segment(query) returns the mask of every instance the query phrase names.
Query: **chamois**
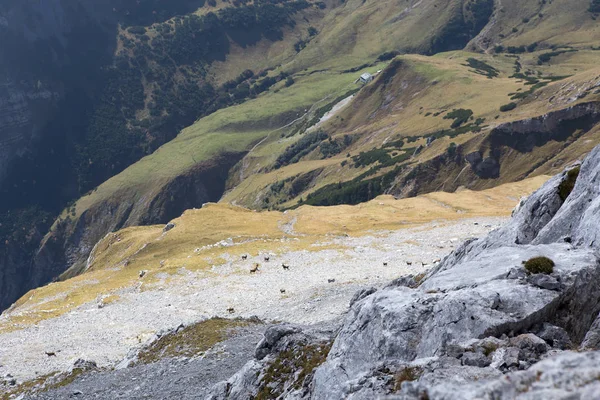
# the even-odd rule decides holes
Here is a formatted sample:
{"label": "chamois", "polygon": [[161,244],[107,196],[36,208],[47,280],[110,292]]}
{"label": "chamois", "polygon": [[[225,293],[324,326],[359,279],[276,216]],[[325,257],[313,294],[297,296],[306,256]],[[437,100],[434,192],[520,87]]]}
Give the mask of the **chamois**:
{"label": "chamois", "polygon": [[231,307],[226,310],[231,314],[235,313],[235,311],[233,307]]}
{"label": "chamois", "polygon": [[388,266],[388,262],[383,262],[383,266]]}
{"label": "chamois", "polygon": [[334,283],[335,281],[335,279],[328,279],[328,283]]}
{"label": "chamois", "polygon": [[267,262],[271,259],[270,258],[269,256],[264,256],[264,261]]}
{"label": "chamois", "polygon": [[286,292],[286,290],[284,289],[280,289],[280,293],[283,294],[287,293]]}
{"label": "chamois", "polygon": [[45,354],[49,357],[56,357],[56,353],[54,352],[45,352]]}
{"label": "chamois", "polygon": [[285,270],[289,270],[290,267],[284,263],[282,263],[282,268]]}
{"label": "chamois", "polygon": [[253,268],[251,270],[250,268],[250,273],[255,273],[260,270],[259,269],[260,265],[257,263],[255,263]]}
{"label": "chamois", "polygon": [[246,255],[242,255],[241,259],[242,257],[242,260],[247,260],[248,256]]}
{"label": "chamois", "polygon": [[407,261],[406,260],[406,264],[410,266],[414,263]]}

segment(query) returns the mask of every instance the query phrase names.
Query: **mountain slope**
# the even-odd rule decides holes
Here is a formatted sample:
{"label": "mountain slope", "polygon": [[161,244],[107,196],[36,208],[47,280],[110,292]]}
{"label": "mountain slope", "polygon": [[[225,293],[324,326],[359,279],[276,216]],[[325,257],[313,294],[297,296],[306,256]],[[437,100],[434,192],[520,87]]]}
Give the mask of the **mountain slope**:
{"label": "mountain slope", "polygon": [[[307,323],[327,320],[345,312],[349,300],[357,289],[367,284],[384,284],[408,271],[421,272],[426,268],[420,262],[431,264],[465,238],[486,233],[505,220],[520,196],[526,195],[543,183],[547,176],[533,179],[480,192],[438,193],[397,201],[387,195],[358,206],[314,207],[305,206],[289,212],[255,211],[229,205],[209,204],[201,209],[187,211],[170,226],[131,227],[109,234],[94,247],[85,272],[79,276],[32,290],[0,316],[0,356],[3,361],[0,371],[1,375],[12,374],[20,383],[69,369],[78,358],[95,361],[102,369],[125,359],[132,349],[137,349],[155,338],[154,333],[214,316],[290,320]],[[257,273],[249,273],[255,262],[261,264]],[[59,356],[50,358],[43,351],[54,352]],[[14,388],[0,386],[0,393]]]}
{"label": "mountain slope", "polygon": [[[106,182],[65,210],[42,241],[32,263],[28,260],[52,218],[52,211],[35,218],[47,221],[33,231],[19,218],[7,219],[7,233],[26,232],[11,240],[2,261],[9,302],[16,292],[41,284],[71,267],[70,275],[81,270],[93,245],[109,231],[137,224],[165,223],[187,209],[220,199],[255,208],[294,207],[301,201],[309,204],[356,203],[385,192],[404,197],[436,190],[453,190],[459,187],[483,188],[541,173],[551,173],[590,150],[596,138],[594,105],[582,115],[565,111],[575,122],[569,133],[515,154],[497,125],[545,115],[584,102],[595,103],[596,51],[589,46],[595,27],[587,2],[568,3],[573,11],[563,16],[567,2],[557,0],[539,10],[538,2],[495,4],[487,0],[408,1],[351,1],[315,3],[292,2],[275,10],[267,4],[249,4],[233,9],[205,5],[194,13],[175,17],[168,13],[159,20],[128,21],[119,27],[116,43],[117,65],[125,65],[109,92],[123,84],[129,97],[121,97],[125,120],[100,113],[98,129],[79,158],[84,174],[102,180],[175,135],[178,125],[223,106],[244,102],[199,120],[173,141]],[[383,71],[374,83],[364,88],[346,107],[333,107],[359,88],[351,83],[363,72]],[[466,47],[498,54],[450,53],[432,57],[402,56],[385,69],[385,65],[398,52],[433,53]],[[574,49],[558,48],[558,29],[573,40]],[[263,14],[251,13],[262,9],[278,29],[266,30],[258,23]],[[337,112],[308,134],[303,133],[332,108]],[[101,125],[110,120],[139,133],[127,136],[119,128]],[[541,21],[526,23],[521,13],[542,13]],[[236,24],[252,24],[251,35],[242,36]],[[189,46],[197,28],[204,46]],[[499,112],[500,106],[519,103],[515,111]],[[553,101],[551,91],[559,89],[564,92],[558,102]],[[473,111],[466,121],[450,116]],[[515,26],[516,32],[506,35],[504,28]],[[130,80],[126,71],[144,76]],[[86,179],[85,188],[97,181]],[[436,180],[423,179],[435,173]],[[241,18],[250,11],[250,20]]]}

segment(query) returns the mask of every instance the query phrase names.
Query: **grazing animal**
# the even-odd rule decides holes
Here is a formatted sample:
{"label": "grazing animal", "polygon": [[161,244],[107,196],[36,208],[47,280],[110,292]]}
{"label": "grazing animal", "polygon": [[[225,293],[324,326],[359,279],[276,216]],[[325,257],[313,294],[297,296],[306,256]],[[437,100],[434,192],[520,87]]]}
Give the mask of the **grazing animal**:
{"label": "grazing animal", "polygon": [[388,263],[387,262],[383,262],[383,266],[388,266]]}
{"label": "grazing animal", "polygon": [[250,273],[257,273],[255,272],[259,271],[259,268],[260,266],[257,262],[251,270],[250,268]]}
{"label": "grazing animal", "polygon": [[410,266],[414,263],[407,261],[406,260],[406,264]]}
{"label": "grazing animal", "polygon": [[147,271],[145,270],[141,270],[139,273],[139,278],[143,278],[146,275]]}
{"label": "grazing animal", "polygon": [[289,270],[290,267],[288,267],[290,266],[283,263],[282,266],[283,269],[285,270]]}
{"label": "grazing animal", "polygon": [[328,283],[334,283],[335,281],[335,279],[328,279]]}
{"label": "grazing animal", "polygon": [[265,262],[267,262],[271,259],[270,258],[269,256],[265,256],[264,259]]}
{"label": "grazing animal", "polygon": [[286,290],[284,289],[280,289],[280,293],[285,294],[286,292]]}
{"label": "grazing animal", "polygon": [[231,307],[226,310],[231,314],[235,313],[235,311],[233,307]]}
{"label": "grazing animal", "polygon": [[45,354],[49,357],[56,357],[56,353],[54,352],[45,352]]}
{"label": "grazing animal", "polygon": [[248,256],[246,255],[242,255],[242,260],[247,260]]}
{"label": "grazing animal", "polygon": [[423,267],[429,265],[427,263],[421,262],[421,263]]}

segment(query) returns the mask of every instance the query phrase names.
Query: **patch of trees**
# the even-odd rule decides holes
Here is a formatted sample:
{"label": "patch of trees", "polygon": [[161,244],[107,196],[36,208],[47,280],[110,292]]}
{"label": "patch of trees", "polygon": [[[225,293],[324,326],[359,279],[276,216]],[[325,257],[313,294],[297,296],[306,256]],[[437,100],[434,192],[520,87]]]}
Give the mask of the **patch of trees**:
{"label": "patch of trees", "polygon": [[466,66],[468,66],[474,69],[475,73],[485,76],[491,79],[496,77],[499,75],[499,71],[497,69],[483,61],[472,58],[468,58]]}
{"label": "patch of trees", "polygon": [[459,127],[468,121],[473,115],[473,111],[469,109],[455,109],[443,117],[445,119],[452,119],[453,121],[450,128],[454,129]]}
{"label": "patch of trees", "polygon": [[148,25],[155,23],[162,22],[177,15],[184,15],[192,12],[205,5],[205,0],[171,0],[167,1],[161,0],[112,0],[112,11],[123,24],[127,26],[136,25]]}
{"label": "patch of trees", "polygon": [[453,129],[446,130],[445,129],[438,131],[422,136],[418,136],[408,137],[407,141],[411,143],[416,141],[422,138],[435,140],[444,137],[453,138],[466,133],[472,132],[476,133],[481,132],[482,126],[485,122],[485,118],[477,118],[474,122],[462,125]]}
{"label": "patch of trees", "polygon": [[571,52],[575,52],[578,50],[574,49],[569,49],[565,50],[560,50],[554,51],[547,53],[542,54],[538,56],[538,65],[541,65],[546,62],[549,62],[552,58],[562,54]]}
{"label": "patch of trees", "polygon": [[313,193],[309,194],[304,204],[319,206],[326,206],[344,204],[354,205],[371,200],[380,195],[384,194],[385,190],[391,186],[395,178],[402,169],[400,166],[382,176],[363,181],[363,177],[358,177],[350,181],[331,184],[319,189]]}
{"label": "patch of trees", "polygon": [[501,106],[500,109],[501,112],[507,112],[513,110],[517,107],[517,104],[513,102],[506,104]]}
{"label": "patch of trees", "polygon": [[[311,5],[304,0],[269,0],[250,5],[241,4],[237,7],[228,7],[216,12],[200,16],[193,14],[174,18],[170,21],[153,25],[147,28],[136,25],[126,29],[133,37],[122,35],[120,39],[128,50],[116,58],[113,66],[105,71],[103,92],[97,100],[83,139],[76,146],[75,166],[78,175],[79,191],[83,193],[122,170],[175,136],[179,130],[206,114],[266,91],[276,83],[289,76],[284,73],[274,77],[266,76],[259,80],[251,70],[244,71],[234,82],[228,82],[220,88],[213,87],[205,81],[206,71],[211,61],[224,59],[229,50],[228,31],[238,29],[254,29],[260,36],[294,23],[291,17],[294,13]],[[137,113],[146,108],[148,112],[143,120],[139,120]],[[141,1],[141,5],[155,3],[150,1]],[[151,90],[150,97],[145,91]]]}
{"label": "patch of trees", "polygon": [[277,169],[287,165],[296,163],[302,158],[317,148],[321,142],[328,138],[328,135],[322,131],[319,131],[311,133],[305,135],[295,143],[287,148],[277,159],[273,167]]}
{"label": "patch of trees", "polygon": [[[340,140],[329,137],[328,140],[322,142],[319,147],[320,152],[324,158],[329,158],[338,154],[344,149],[344,145]],[[345,137],[350,137],[346,135]]]}
{"label": "patch of trees", "polygon": [[32,255],[36,249],[39,239],[47,230],[52,223],[53,215],[37,206],[31,206],[24,208],[11,210],[0,213],[0,242],[6,248],[10,247],[19,249],[27,255]]}

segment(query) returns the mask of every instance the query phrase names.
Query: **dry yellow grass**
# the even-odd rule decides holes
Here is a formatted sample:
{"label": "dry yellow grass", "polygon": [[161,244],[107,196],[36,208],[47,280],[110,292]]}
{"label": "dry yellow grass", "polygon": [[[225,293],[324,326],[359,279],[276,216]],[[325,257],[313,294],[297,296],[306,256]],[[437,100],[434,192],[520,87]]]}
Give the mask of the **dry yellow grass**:
{"label": "dry yellow grass", "polygon": [[[389,196],[381,196],[367,203],[354,206],[315,207],[305,206],[286,212],[258,212],[227,204],[209,204],[201,209],[186,211],[181,217],[174,220],[175,228],[163,233],[163,226],[132,227],[108,235],[95,247],[88,270],[80,276],[32,290],[20,299],[0,323],[0,333],[11,331],[62,315],[83,304],[94,301],[105,304],[119,301],[119,291],[139,285],[141,291],[150,288],[157,280],[177,274],[182,268],[209,274],[212,265],[222,263],[224,252],[237,258],[244,254],[257,255],[262,252],[280,252],[314,248],[315,244],[325,241],[328,236],[345,234],[359,236],[375,231],[402,229],[439,220],[452,220],[481,216],[499,216],[508,215],[521,196],[528,194],[540,186],[548,177],[541,176],[524,181],[479,192],[465,190],[454,193],[435,193],[408,199],[396,200]],[[233,245],[213,245],[230,238]],[[143,279],[138,276],[141,270],[147,271]],[[292,240],[280,242],[286,238]]]}

